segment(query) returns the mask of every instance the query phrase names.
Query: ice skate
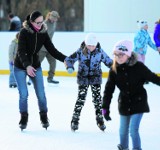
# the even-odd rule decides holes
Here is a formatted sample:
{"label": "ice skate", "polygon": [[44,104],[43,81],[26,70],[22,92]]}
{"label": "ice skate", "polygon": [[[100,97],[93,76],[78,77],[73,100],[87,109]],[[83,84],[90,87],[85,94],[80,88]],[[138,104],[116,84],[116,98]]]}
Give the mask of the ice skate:
{"label": "ice skate", "polygon": [[98,126],[100,130],[104,131],[106,128],[105,124],[104,123],[103,118],[96,117],[98,118],[96,118],[97,122],[97,126]]}
{"label": "ice skate", "polygon": [[118,144],[118,146],[117,144],[118,150],[130,150],[127,148],[123,149],[122,145]]}
{"label": "ice skate", "polygon": [[47,114],[46,112],[40,112],[40,118],[43,129],[44,127],[47,131],[47,129],[49,126],[49,124]]}
{"label": "ice skate", "polygon": [[106,128],[105,124],[103,123],[105,122],[97,122],[97,126],[101,129],[100,130],[104,131]]}
{"label": "ice skate", "polygon": [[22,113],[21,115],[21,119],[19,123],[19,128],[20,126],[21,130],[26,129],[28,120],[28,113]]}
{"label": "ice skate", "polygon": [[10,83],[9,88],[16,88],[18,86],[15,84],[11,84]]}
{"label": "ice skate", "polygon": [[73,121],[72,119],[71,124],[71,130],[74,131],[78,130],[78,123],[79,125],[78,121]]}
{"label": "ice skate", "polygon": [[55,84],[59,84],[59,81],[57,81],[53,79],[48,79],[48,81],[47,79],[48,83]]}

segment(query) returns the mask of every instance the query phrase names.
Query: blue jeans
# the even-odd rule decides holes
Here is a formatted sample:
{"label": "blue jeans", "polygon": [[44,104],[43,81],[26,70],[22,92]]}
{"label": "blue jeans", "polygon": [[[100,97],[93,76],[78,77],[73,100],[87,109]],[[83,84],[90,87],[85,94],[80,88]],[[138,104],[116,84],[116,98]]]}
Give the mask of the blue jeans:
{"label": "blue jeans", "polygon": [[11,84],[17,85],[14,74],[13,66],[14,65],[9,63],[10,74],[9,75],[9,85],[13,85]]}
{"label": "blue jeans", "polygon": [[[27,112],[28,112],[28,90],[26,80],[27,74],[26,70],[23,70],[16,67],[14,67],[14,72],[17,83],[19,94],[19,107],[20,113]],[[30,78],[32,81],[35,91],[38,101],[38,104],[40,112],[42,111],[46,112],[48,111],[46,98],[44,90],[44,83],[43,78],[42,71],[41,67],[36,69],[37,71],[35,72],[36,76],[34,77],[30,77]]]}
{"label": "blue jeans", "polygon": [[129,132],[132,140],[133,149],[139,150],[143,150],[141,148],[141,141],[139,133],[139,127],[143,114],[141,113],[139,114],[135,114],[128,116],[120,115],[120,127],[119,131],[120,137],[120,143],[123,148],[123,149],[127,149],[129,145]]}

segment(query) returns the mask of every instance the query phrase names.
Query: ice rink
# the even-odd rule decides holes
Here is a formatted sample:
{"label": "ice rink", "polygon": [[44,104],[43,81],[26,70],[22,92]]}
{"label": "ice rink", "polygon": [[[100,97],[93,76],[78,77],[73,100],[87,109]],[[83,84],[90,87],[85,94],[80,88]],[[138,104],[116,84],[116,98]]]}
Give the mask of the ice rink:
{"label": "ice rink", "polygon": [[[118,133],[119,127],[119,115],[117,109],[117,101],[118,89],[115,91],[111,106],[111,115],[112,121],[106,122],[105,120],[106,128],[105,132],[100,131],[96,124],[95,117],[94,107],[92,103],[92,99],[90,87],[89,89],[86,102],[84,107],[82,110],[80,122],[78,131],[72,132],[70,128],[70,123],[74,106],[77,96],[77,87],[76,78],[72,77],[55,77],[55,79],[60,81],[60,85],[49,85],[46,81],[46,77],[44,77],[45,90],[48,103],[48,115],[50,122],[50,127],[46,130],[42,128],[39,117],[39,112],[36,98],[33,86],[28,86],[29,92],[29,97],[28,101],[29,107],[29,120],[28,124],[27,129],[21,132],[18,125],[20,117],[18,106],[18,92],[17,88],[9,88],[8,83],[8,75],[0,75],[0,120],[0,150],[117,150],[117,144],[119,144],[119,137]],[[160,87],[151,83],[145,86],[148,92],[148,99],[151,112],[147,113],[143,116],[140,128],[142,147],[143,150],[160,150],[160,139],[159,141],[160,133]],[[103,94],[104,86],[107,79],[103,77],[103,81],[101,93]],[[132,146],[130,141],[130,150],[131,150]]]}

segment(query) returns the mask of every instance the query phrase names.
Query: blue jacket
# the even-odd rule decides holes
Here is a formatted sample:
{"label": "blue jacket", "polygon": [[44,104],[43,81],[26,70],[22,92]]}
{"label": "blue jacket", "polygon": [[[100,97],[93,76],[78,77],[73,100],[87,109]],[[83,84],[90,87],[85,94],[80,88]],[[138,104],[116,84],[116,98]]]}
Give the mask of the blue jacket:
{"label": "blue jacket", "polygon": [[[145,55],[147,51],[147,46],[149,45],[152,49],[157,50],[157,47],[156,46],[152,41],[148,32],[146,31],[148,30],[142,29],[140,30],[136,33],[136,34],[134,38],[134,52],[140,54]],[[143,48],[142,50],[140,49]]]}
{"label": "blue jacket", "polygon": [[157,47],[160,47],[160,24],[157,24],[155,27],[154,34],[153,38],[154,38],[155,43]]}
{"label": "blue jacket", "polygon": [[102,82],[102,77],[101,62],[103,62],[106,66],[110,67],[112,64],[112,60],[101,48],[99,44],[98,45],[94,51],[90,52],[85,46],[80,48],[75,52],[71,55],[65,59],[68,68],[73,68],[74,63],[75,63],[77,60],[79,64],[78,66],[77,83],[81,85],[90,85],[101,84]]}

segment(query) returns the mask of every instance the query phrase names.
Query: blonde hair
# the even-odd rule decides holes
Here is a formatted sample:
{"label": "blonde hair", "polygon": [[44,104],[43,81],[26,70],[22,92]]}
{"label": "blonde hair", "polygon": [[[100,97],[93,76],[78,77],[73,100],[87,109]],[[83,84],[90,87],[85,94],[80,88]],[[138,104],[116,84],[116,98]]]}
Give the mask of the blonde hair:
{"label": "blonde hair", "polygon": [[113,63],[111,67],[114,72],[117,73],[117,63],[115,57],[113,60]]}
{"label": "blonde hair", "polygon": [[48,12],[45,18],[45,20],[48,20],[50,17],[51,16],[51,12]]}
{"label": "blonde hair", "polygon": [[86,44],[83,49],[84,50],[82,50],[84,55],[87,56],[88,52],[88,50],[86,46]]}

